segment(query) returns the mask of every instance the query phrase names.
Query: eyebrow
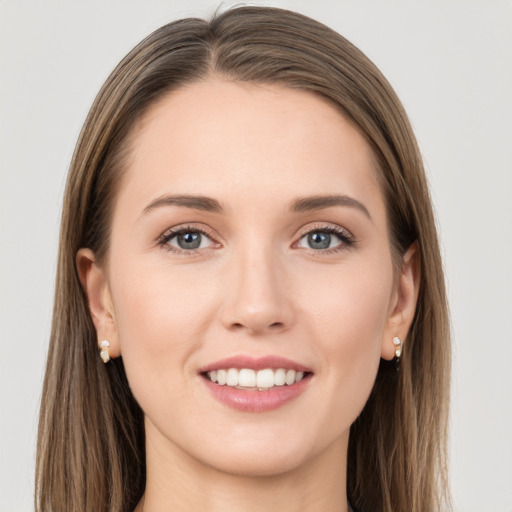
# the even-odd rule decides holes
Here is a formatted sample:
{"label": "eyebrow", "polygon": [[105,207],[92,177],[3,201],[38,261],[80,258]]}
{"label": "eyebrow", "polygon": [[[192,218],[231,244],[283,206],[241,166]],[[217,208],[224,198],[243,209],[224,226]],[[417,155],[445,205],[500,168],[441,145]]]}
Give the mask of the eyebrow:
{"label": "eyebrow", "polygon": [[372,220],[371,216],[367,208],[360,202],[354,198],[346,195],[318,195],[320,196],[315,196],[300,198],[293,201],[290,209],[295,212],[303,212],[319,210],[337,206],[350,207],[355,208],[362,212],[368,219]]}
{"label": "eyebrow", "polygon": [[[346,195],[320,195],[295,199],[291,203],[290,210],[297,213],[320,210],[338,206],[356,208],[371,220],[371,216],[367,208],[360,202],[354,198]],[[209,197],[184,194],[178,195],[165,195],[157,198],[144,208],[145,214],[157,208],[164,206],[176,206],[216,213],[223,213],[223,209],[220,203],[216,200]]]}
{"label": "eyebrow", "polygon": [[145,208],[143,213],[147,213],[159,207],[166,206],[176,206],[217,213],[222,213],[223,209],[218,201],[209,197],[181,194],[179,195],[166,195],[158,197],[147,206]]}

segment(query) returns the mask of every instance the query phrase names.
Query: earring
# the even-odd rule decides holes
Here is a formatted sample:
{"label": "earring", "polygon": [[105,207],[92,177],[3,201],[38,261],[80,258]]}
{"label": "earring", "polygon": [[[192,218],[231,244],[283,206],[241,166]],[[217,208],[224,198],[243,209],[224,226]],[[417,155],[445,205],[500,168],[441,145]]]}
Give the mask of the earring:
{"label": "earring", "polygon": [[396,355],[395,363],[395,367],[397,371],[399,370],[400,366],[400,359],[402,351],[402,342],[400,338],[398,337],[394,337],[393,339],[393,343],[395,347],[395,357]]}
{"label": "earring", "polygon": [[102,340],[99,345],[100,351],[100,356],[103,362],[106,363],[110,360],[110,357],[108,347],[110,346],[110,342],[107,340]]}

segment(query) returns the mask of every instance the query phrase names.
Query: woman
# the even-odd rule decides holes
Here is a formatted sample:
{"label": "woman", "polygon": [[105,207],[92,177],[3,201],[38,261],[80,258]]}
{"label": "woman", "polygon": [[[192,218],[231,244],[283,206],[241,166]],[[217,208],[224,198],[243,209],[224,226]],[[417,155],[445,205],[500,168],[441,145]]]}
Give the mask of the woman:
{"label": "woman", "polygon": [[447,309],[439,249],[428,190],[417,145],[399,99],[374,65],[339,34],[302,15],[273,8],[241,7],[216,16],[210,22],[187,18],[156,30],[125,57],[102,88],[85,123],[71,165],[64,203],[54,317],[40,419],[37,471],[37,510],[145,511],[176,510],[276,510],[435,511],[447,504],[445,449],[450,355]]}

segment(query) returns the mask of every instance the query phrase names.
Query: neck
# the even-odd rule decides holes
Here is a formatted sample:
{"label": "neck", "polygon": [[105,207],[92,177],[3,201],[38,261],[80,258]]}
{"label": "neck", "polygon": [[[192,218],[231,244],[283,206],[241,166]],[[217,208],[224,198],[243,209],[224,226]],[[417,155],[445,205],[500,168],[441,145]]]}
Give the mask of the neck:
{"label": "neck", "polygon": [[134,512],[186,512],[204,510],[211,512],[254,512],[263,510],[271,512],[347,512],[346,479],[346,466],[348,439],[347,435],[300,465],[284,473],[260,476],[251,476],[227,473],[202,463],[186,454],[173,444],[163,456],[160,444],[147,441],[146,452],[147,480],[144,496]]}

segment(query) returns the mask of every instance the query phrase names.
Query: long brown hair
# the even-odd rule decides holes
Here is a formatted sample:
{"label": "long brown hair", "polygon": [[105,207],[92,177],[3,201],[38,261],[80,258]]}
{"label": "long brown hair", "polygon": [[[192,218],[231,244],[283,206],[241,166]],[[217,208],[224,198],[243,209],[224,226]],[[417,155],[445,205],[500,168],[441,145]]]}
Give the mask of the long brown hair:
{"label": "long brown hair", "polygon": [[367,57],[339,34],[312,19],[290,11],[265,7],[239,7],[214,16],[212,20],[184,19],[161,27],[136,46],[118,65],[99,92],[81,132],[70,167],[63,208],[52,330],[40,414],[36,476],[36,510],[40,512],[124,512],[134,509],[145,488],[145,456],[143,414],[130,392],[121,357],[104,366],[98,356],[96,335],[74,261],[79,247],[91,247],[100,262],[108,255],[111,208],[128,146],[128,137],[135,121],[162,95],[181,86],[214,75],[241,82],[283,85],[312,92],[331,102],[362,133],[371,147],[387,204],[391,247],[397,266],[408,246],[416,240],[421,257],[421,282],[415,319],[405,343],[400,372],[382,360],[372,394],[350,431],[347,492],[355,510],[370,512],[435,512],[448,505],[446,446],[450,372],[449,326],[443,272],[433,212],[420,153],[404,109],[387,81]]}

